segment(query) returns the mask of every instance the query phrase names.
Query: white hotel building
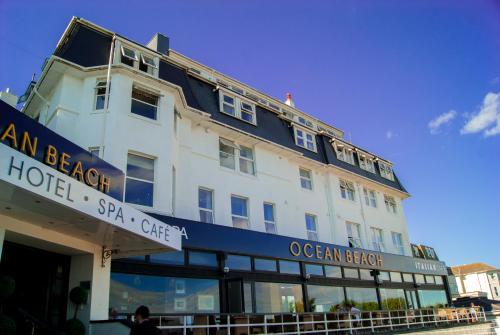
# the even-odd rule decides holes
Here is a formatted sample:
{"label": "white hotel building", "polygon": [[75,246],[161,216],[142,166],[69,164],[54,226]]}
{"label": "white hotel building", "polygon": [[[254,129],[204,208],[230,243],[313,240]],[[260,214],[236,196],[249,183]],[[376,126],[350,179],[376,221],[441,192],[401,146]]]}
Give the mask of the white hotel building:
{"label": "white hotel building", "polygon": [[178,228],[183,236],[183,251],[113,259],[110,272],[109,305],[111,315],[132,313],[139,304],[149,305],[153,313],[266,313],[335,310],[335,305],[350,300],[363,310],[395,308],[387,301],[397,299],[400,308],[414,308],[449,304],[445,265],[441,262],[415,259],[412,254],[402,202],[410,196],[394,172],[392,162],[344,140],[344,132],[294,107],[290,96],[285,103],[170,49],[168,39],[159,33],[145,46],[82,19],[73,18],[44,67],[39,79],[31,85],[22,112],[63,137],[96,155],[125,173],[124,203]]}

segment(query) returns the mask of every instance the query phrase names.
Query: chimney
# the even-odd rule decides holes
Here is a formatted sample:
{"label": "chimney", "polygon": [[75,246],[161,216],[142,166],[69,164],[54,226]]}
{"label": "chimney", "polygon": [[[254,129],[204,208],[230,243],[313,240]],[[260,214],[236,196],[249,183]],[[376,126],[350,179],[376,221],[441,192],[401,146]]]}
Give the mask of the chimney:
{"label": "chimney", "polygon": [[285,104],[291,107],[295,107],[295,103],[293,102],[291,93],[287,93],[286,96]]}
{"label": "chimney", "polygon": [[18,97],[10,92],[10,88],[6,88],[6,90],[4,91],[0,91],[0,99],[13,107],[16,108],[17,103],[18,101]]}
{"label": "chimney", "polygon": [[169,54],[169,38],[166,36],[162,34],[158,33],[156,33],[147,45],[147,47],[148,47],[155,50],[160,53],[167,55]]}

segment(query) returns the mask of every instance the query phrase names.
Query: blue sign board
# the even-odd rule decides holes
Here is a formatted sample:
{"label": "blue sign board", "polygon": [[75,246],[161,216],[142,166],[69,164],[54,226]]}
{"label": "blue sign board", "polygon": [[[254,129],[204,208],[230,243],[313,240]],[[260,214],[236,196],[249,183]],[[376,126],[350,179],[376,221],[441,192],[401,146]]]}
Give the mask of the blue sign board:
{"label": "blue sign board", "polygon": [[61,136],[4,102],[0,100],[0,142],[29,156],[65,174],[118,200],[123,201],[124,183],[124,175],[122,171]]}

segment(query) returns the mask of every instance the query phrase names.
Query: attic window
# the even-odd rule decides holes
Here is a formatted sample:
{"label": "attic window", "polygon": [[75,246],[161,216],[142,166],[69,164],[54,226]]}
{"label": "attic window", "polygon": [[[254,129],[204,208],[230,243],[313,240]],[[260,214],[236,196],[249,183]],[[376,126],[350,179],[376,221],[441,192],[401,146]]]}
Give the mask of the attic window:
{"label": "attic window", "polygon": [[317,152],[316,145],[316,140],[315,135],[301,128],[294,126],[294,130],[295,140],[296,145],[304,148],[314,152]]}
{"label": "attic window", "polygon": [[221,112],[255,125],[256,123],[256,109],[255,105],[249,102],[240,98],[226,93],[220,90],[219,94],[220,112]]}
{"label": "attic window", "polygon": [[335,150],[337,158],[338,159],[347,163],[354,165],[354,163],[353,150],[345,145],[340,143],[335,142],[334,145]]}
{"label": "attic window", "polygon": [[143,54],[141,54],[141,61],[139,65],[139,69],[144,72],[151,74],[153,74],[154,69],[158,68],[157,67],[157,65],[155,63],[154,58]]}
{"label": "attic window", "polygon": [[134,67],[135,61],[138,61],[138,58],[135,51],[134,50],[124,46],[121,46],[121,55],[122,53],[121,59],[121,63]]}
{"label": "attic window", "polygon": [[364,170],[373,173],[375,173],[375,169],[373,159],[359,152],[358,153],[358,158],[360,167]]}
{"label": "attic window", "polygon": [[389,180],[394,181],[394,177],[391,165],[387,163],[380,161],[378,163],[381,176]]}

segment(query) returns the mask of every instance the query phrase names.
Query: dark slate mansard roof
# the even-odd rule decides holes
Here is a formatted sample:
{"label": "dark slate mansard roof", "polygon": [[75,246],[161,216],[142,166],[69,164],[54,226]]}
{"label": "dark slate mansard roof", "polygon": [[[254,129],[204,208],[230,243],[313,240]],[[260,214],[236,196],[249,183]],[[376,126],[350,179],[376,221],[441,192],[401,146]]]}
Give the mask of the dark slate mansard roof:
{"label": "dark slate mansard roof", "polygon": [[[401,191],[407,193],[406,189],[402,185],[396,175],[394,181],[381,177],[377,162],[375,163],[377,174],[371,173],[360,168],[357,154],[355,154],[355,165],[338,160],[330,142],[331,137],[320,134],[316,134],[317,153],[308,150],[300,147],[295,144],[293,129],[289,121],[280,118],[274,113],[256,104],[256,112],[257,126],[248,123],[220,112],[219,105],[218,91],[214,90],[215,86],[196,78],[188,73],[186,69],[181,68],[162,59],[159,68],[159,78],[172,83],[181,87],[188,105],[193,108],[209,113],[214,120],[301,153],[306,157],[325,164],[330,164]],[[55,55],[85,67],[107,65],[112,37],[77,22],[66,41],[55,51]]]}

